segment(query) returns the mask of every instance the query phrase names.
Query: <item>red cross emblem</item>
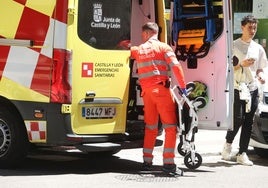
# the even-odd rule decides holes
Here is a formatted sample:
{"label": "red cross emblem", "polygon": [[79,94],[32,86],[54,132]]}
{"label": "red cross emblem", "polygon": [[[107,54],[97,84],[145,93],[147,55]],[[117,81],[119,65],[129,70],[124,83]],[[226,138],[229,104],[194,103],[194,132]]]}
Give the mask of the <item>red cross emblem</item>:
{"label": "red cross emblem", "polygon": [[93,63],[82,63],[82,77],[93,77]]}

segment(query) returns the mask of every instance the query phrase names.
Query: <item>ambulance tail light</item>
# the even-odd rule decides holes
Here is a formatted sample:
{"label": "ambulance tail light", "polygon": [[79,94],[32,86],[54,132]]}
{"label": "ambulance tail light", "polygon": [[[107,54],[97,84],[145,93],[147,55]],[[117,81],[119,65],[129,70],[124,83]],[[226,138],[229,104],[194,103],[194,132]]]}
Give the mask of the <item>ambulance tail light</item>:
{"label": "ambulance tail light", "polygon": [[53,54],[53,59],[52,78],[52,82],[50,98],[51,102],[60,103],[71,103],[71,93],[70,76],[69,72],[70,74],[69,66],[70,68],[71,55],[72,55],[70,51],[63,49],[54,49]]}

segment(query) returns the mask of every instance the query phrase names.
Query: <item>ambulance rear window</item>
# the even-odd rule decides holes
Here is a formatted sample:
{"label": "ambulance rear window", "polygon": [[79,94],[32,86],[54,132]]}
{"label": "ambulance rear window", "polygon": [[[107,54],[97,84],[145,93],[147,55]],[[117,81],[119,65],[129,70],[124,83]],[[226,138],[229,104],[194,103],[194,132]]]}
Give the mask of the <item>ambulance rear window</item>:
{"label": "ambulance rear window", "polygon": [[89,45],[95,48],[100,49],[116,49],[120,50],[125,49],[128,44],[130,40],[130,12],[131,0],[114,0],[110,1],[106,0],[79,0],[78,9],[78,35],[80,39]]}

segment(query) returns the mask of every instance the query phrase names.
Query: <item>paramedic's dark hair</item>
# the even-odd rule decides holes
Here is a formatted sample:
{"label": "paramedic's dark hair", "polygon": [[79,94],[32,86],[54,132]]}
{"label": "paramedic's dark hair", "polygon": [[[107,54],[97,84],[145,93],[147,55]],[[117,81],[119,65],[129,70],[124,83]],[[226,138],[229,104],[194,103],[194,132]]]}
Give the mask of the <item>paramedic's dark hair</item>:
{"label": "paramedic's dark hair", "polygon": [[252,15],[249,15],[245,16],[243,19],[242,17],[241,24],[243,26],[244,26],[248,23],[258,23],[258,19],[256,18]]}
{"label": "paramedic's dark hair", "polygon": [[159,28],[157,24],[153,22],[148,22],[142,26],[142,31],[144,31],[149,30],[154,32],[157,33],[159,32]]}

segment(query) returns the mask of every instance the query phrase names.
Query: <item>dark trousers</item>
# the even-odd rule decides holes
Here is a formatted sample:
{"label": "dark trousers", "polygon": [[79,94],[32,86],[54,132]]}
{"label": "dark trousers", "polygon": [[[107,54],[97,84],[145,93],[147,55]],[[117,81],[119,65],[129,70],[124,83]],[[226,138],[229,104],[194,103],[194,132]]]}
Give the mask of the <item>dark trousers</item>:
{"label": "dark trousers", "polygon": [[245,101],[241,100],[240,99],[239,95],[239,91],[235,89],[234,92],[234,106],[233,129],[232,131],[228,130],[226,136],[226,142],[228,143],[232,143],[240,127],[242,127],[241,130],[240,138],[239,143],[239,153],[247,152],[248,147],[251,133],[254,116],[255,113],[257,109],[259,101],[258,90],[258,89],[251,92],[251,111],[248,113],[245,112],[245,105],[246,105]]}

